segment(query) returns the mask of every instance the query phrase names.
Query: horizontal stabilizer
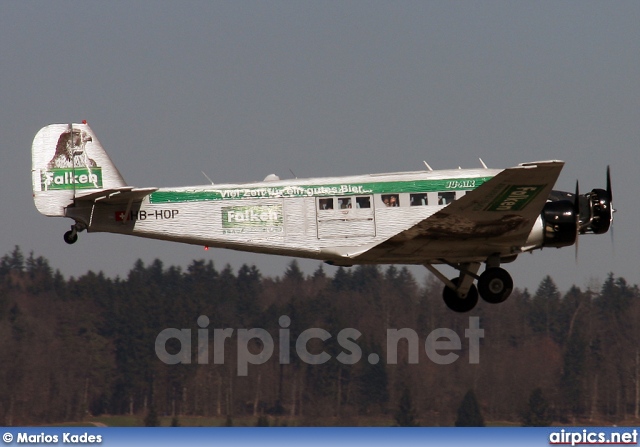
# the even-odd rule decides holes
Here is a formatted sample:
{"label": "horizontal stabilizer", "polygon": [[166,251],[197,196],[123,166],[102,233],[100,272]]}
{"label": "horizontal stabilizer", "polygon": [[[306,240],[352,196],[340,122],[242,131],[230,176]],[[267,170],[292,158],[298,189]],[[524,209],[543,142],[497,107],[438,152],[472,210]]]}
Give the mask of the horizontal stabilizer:
{"label": "horizontal stabilizer", "polygon": [[111,204],[126,203],[130,201],[137,201],[141,200],[148,195],[158,190],[158,188],[136,188],[128,186],[127,187],[123,187],[104,190],[83,195],[77,195],[75,199],[77,201],[90,201]]}

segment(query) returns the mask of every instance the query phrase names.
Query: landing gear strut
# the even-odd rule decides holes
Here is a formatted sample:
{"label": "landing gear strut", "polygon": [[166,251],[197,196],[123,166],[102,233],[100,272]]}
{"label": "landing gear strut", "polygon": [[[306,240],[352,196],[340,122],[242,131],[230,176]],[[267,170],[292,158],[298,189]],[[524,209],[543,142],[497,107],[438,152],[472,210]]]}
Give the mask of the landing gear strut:
{"label": "landing gear strut", "polygon": [[[472,310],[478,302],[478,296],[488,303],[497,304],[505,301],[511,293],[513,288],[513,280],[507,271],[499,267],[499,262],[494,257],[487,261],[487,266],[484,272],[478,277],[477,273],[480,267],[480,263],[448,264],[460,271],[459,278],[448,279],[431,264],[425,264],[426,268],[445,284],[443,291],[443,299],[446,305],[453,311],[463,313]],[[473,283],[476,279],[478,283],[477,289]]]}

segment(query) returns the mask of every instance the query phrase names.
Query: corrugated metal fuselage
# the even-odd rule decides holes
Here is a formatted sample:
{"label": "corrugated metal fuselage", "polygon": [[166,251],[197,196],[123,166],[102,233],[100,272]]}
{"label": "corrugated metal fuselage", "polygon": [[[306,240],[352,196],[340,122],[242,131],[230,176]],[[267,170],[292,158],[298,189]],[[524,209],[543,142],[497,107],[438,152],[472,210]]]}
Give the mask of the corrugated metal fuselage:
{"label": "corrugated metal fuselage", "polygon": [[[85,222],[89,232],[110,232],[221,248],[311,258],[346,265],[352,264],[351,259],[428,217],[497,174],[501,170],[471,169],[367,175],[330,178],[283,180],[243,184],[228,184],[173,188],[161,188],[137,203],[112,204],[80,202],[66,210],[66,215]],[[428,253],[403,253],[391,259],[363,260],[368,263],[426,263],[441,258],[447,253],[447,243],[434,241]]]}

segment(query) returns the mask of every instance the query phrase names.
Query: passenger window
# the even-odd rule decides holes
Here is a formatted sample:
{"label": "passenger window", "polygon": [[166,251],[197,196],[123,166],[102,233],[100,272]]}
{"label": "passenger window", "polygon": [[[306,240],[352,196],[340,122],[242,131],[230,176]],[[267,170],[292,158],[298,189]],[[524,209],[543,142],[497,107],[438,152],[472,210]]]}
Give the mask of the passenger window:
{"label": "passenger window", "polygon": [[343,197],[338,199],[339,208],[342,209],[348,209],[352,208],[351,199],[350,197]]}
{"label": "passenger window", "polygon": [[370,197],[369,196],[365,196],[363,197],[356,197],[356,207],[365,209],[371,207]]}
{"label": "passenger window", "polygon": [[420,193],[418,194],[410,194],[410,206],[424,206],[428,205],[427,193]]}
{"label": "passenger window", "polygon": [[319,199],[318,206],[320,211],[321,210],[332,210],[333,208],[333,199],[331,198],[326,198],[324,199]]}
{"label": "passenger window", "polygon": [[452,203],[455,199],[455,192],[442,192],[438,193],[438,204],[441,205],[446,205]]}
{"label": "passenger window", "polygon": [[381,197],[384,204],[388,207],[398,207],[399,205],[399,195],[397,194],[389,194],[387,195],[382,195]]}

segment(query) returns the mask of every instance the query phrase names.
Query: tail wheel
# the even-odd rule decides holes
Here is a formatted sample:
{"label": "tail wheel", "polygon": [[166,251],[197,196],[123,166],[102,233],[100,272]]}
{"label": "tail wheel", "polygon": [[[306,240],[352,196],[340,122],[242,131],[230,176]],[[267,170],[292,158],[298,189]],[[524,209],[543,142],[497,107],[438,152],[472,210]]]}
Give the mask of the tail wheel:
{"label": "tail wheel", "polygon": [[68,244],[73,244],[78,240],[78,236],[77,231],[72,230],[68,230],[70,231],[65,232],[63,238],[64,236],[64,241]]}
{"label": "tail wheel", "polygon": [[[460,297],[457,291],[445,286],[443,290],[443,299],[448,308],[456,312],[463,313],[471,311],[476,305],[478,301],[478,290],[473,284],[465,297]],[[460,278],[454,278],[450,281],[457,286],[460,282]]]}
{"label": "tail wheel", "polygon": [[505,270],[498,267],[486,269],[480,276],[478,283],[478,288],[480,295],[484,301],[494,304],[504,302],[510,295],[513,289],[513,281],[509,273]]}

